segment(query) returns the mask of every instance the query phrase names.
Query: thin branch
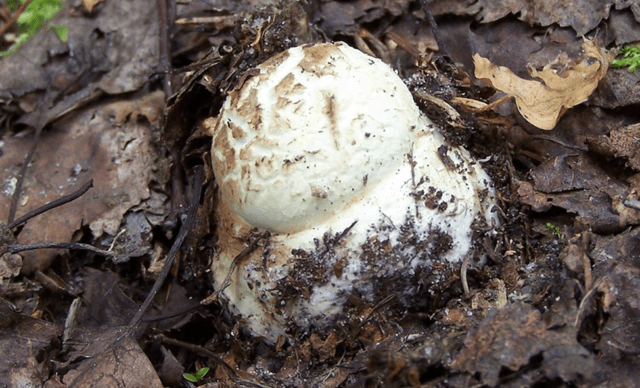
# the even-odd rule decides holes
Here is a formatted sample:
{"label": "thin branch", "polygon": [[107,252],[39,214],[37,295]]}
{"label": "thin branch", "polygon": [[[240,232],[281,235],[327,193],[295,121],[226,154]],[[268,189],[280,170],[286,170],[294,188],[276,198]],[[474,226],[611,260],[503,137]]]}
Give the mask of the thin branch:
{"label": "thin branch", "polygon": [[91,179],[86,183],[79,189],[70,194],[57,199],[46,204],[30,212],[16,220],[8,224],[7,228],[11,229],[25,222],[34,217],[57,207],[63,205],[72,201],[78,198],[87,192],[93,185],[93,179]]}
{"label": "thin branch", "polygon": [[26,172],[26,170],[30,163],[36,150],[42,131],[43,127],[39,126],[36,130],[34,138],[34,142],[21,167],[19,171],[16,185],[15,190],[12,197],[11,205],[9,213],[8,222],[9,225],[13,225],[18,203],[22,189],[24,179]]}
{"label": "thin branch", "polygon": [[158,14],[160,30],[159,39],[160,59],[160,66],[164,73],[163,78],[163,90],[165,94],[165,99],[170,98],[173,94],[173,86],[171,82],[171,47],[169,37],[169,26],[173,25],[172,16],[169,11],[173,9],[168,4],[172,0],[157,0],[158,8]]}
{"label": "thin branch", "polygon": [[19,17],[24,11],[26,8],[33,0],[27,0],[27,1],[19,6],[16,10],[11,20],[1,27],[0,28],[0,36],[4,35],[11,26],[16,22]]}
{"label": "thin branch", "polygon": [[440,55],[436,59],[435,63],[436,67],[440,67],[450,74],[454,76],[459,73],[457,68],[450,56],[449,56],[443,41],[441,37],[440,32],[434,17],[433,16],[428,5],[427,0],[421,0],[422,7],[432,31],[440,52]]}
{"label": "thin branch", "polygon": [[640,200],[630,199],[626,198],[628,199],[623,200],[623,205],[625,205],[627,207],[632,208],[636,210],[640,210]]}
{"label": "thin branch", "polygon": [[[164,266],[160,273],[147,297],[127,326],[123,333],[116,338],[109,346],[110,349],[115,349],[118,343],[123,339],[129,336],[137,326],[140,321],[166,279],[170,271],[178,251],[184,242],[188,233],[193,226],[200,200],[204,178],[204,170],[203,166],[197,166],[195,174],[193,188],[194,193],[186,219],[182,225],[171,249],[167,256]],[[75,387],[86,375],[96,367],[96,363],[94,362],[80,372],[69,385],[69,388]]]}
{"label": "thin branch", "polygon": [[147,297],[134,316],[130,321],[125,335],[129,335],[141,320],[144,314],[150,305],[166,279],[170,271],[176,256],[186,238],[188,233],[194,224],[200,200],[204,178],[204,170],[203,166],[197,166],[195,174],[193,188],[193,196],[185,222],[181,227],[168,255],[164,265]]}
{"label": "thin branch", "polygon": [[233,378],[238,379],[239,377],[235,369],[230,366],[226,361],[216,354],[205,348],[204,347],[164,336],[163,334],[155,335],[155,339],[160,339],[164,343],[168,345],[180,347],[187,350],[200,356],[209,358],[213,361],[218,365],[222,367],[230,373]]}
{"label": "thin branch", "polygon": [[10,245],[6,247],[7,252],[11,253],[15,253],[32,250],[41,249],[67,249],[86,250],[107,257],[115,257],[115,254],[113,252],[107,251],[100,249],[88,244],[78,243],[52,242],[45,243],[41,243],[21,245],[17,244]]}
{"label": "thin branch", "polygon": [[447,51],[443,42],[435,19],[432,14],[428,5],[427,0],[421,0],[422,7],[435,39],[439,49],[442,56],[448,57]]}
{"label": "thin branch", "polygon": [[269,234],[268,232],[258,236],[254,237],[250,244],[244,249],[234,258],[225,278],[219,289],[214,293],[201,301],[201,304],[206,305],[218,300],[219,296],[230,284],[232,274],[234,273],[238,265],[242,260],[250,255],[258,246],[260,241],[268,238]]}
{"label": "thin branch", "polygon": [[464,294],[467,295],[470,293],[470,289],[468,284],[467,273],[468,268],[470,263],[471,255],[472,255],[470,250],[465,256],[461,267],[460,273],[461,271],[461,281],[463,286]]}

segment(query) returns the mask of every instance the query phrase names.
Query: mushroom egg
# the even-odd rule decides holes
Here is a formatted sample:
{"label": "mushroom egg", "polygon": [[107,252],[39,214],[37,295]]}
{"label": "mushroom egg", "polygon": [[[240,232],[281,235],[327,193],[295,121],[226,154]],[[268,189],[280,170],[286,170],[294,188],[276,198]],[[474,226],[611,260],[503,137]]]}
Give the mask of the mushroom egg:
{"label": "mushroom egg", "polygon": [[[231,280],[221,295],[248,330],[269,342],[314,330],[327,330],[349,322],[354,299],[371,308],[392,294],[402,308],[425,308],[434,287],[445,283],[472,247],[472,223],[497,224],[494,193],[489,177],[464,149],[448,144],[431,121],[420,112],[405,84],[389,66],[343,43],[327,43],[291,48],[259,65],[256,72],[230,93],[218,116],[204,122],[213,135],[212,160],[221,198],[214,213],[218,245],[213,262],[215,289],[219,289],[232,268]],[[257,235],[267,232],[269,236],[260,247],[233,264],[235,259]]]}

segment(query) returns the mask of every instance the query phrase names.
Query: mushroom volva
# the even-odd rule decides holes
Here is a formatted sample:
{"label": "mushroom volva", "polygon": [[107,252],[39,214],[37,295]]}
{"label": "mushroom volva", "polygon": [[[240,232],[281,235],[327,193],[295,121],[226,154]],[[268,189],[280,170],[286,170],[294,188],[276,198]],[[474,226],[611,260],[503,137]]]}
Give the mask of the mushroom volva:
{"label": "mushroom volva", "polygon": [[252,333],[272,343],[281,335],[287,336],[336,327],[347,322],[353,301],[373,307],[391,294],[404,308],[419,308],[426,304],[433,286],[445,282],[472,247],[472,223],[479,220],[490,225],[498,220],[492,209],[496,199],[488,176],[466,150],[448,144],[429,119],[422,115],[401,79],[384,63],[340,42],[295,47],[265,61],[244,83],[230,93],[218,116],[205,121],[213,136],[212,160],[221,198],[214,213],[218,245],[212,265],[216,290],[222,286],[235,258],[243,251],[253,236],[269,231],[265,244],[239,260],[221,296],[227,300],[230,309]]}

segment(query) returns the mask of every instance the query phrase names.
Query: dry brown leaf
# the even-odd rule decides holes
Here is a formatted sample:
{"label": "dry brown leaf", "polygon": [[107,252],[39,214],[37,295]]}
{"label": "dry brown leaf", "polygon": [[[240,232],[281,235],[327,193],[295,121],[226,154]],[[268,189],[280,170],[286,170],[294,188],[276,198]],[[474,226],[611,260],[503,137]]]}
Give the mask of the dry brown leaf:
{"label": "dry brown leaf", "polygon": [[582,58],[572,60],[565,54],[561,54],[555,61],[545,66],[540,72],[532,68],[528,68],[530,75],[541,80],[526,80],[517,76],[508,68],[495,65],[478,54],[474,54],[475,76],[495,88],[515,98],[518,109],[525,119],[538,128],[549,130],[553,129],[566,110],[587,100],[607,71],[613,58],[612,54],[599,47],[597,40],[585,39],[582,45],[583,53]]}
{"label": "dry brown leaf", "polygon": [[104,0],[83,0],[82,3],[82,4],[87,11],[87,12],[91,13],[96,6]]}
{"label": "dry brown leaf", "polygon": [[[151,93],[137,100],[122,97],[117,102],[97,104],[69,115],[51,126],[50,130],[44,131],[26,175],[17,212],[19,216],[71,192],[90,179],[94,179],[94,186],[87,194],[70,203],[29,220],[23,228],[18,238],[18,243],[27,244],[43,242],[67,242],[72,240],[73,235],[85,225],[89,226],[94,238],[98,238],[105,233],[114,237],[118,232],[125,214],[133,208],[144,208],[147,220],[149,214],[160,215],[164,212],[164,195],[150,188],[150,182],[158,182],[162,187],[168,178],[168,164],[161,151],[152,141],[152,122],[156,122],[164,106],[164,93]],[[4,190],[0,194],[0,219],[7,220],[15,181],[25,154],[34,144],[31,136],[5,136],[0,161],[1,181]],[[31,273],[37,270],[44,271],[60,252],[49,250],[37,250],[23,253],[22,273]]]}

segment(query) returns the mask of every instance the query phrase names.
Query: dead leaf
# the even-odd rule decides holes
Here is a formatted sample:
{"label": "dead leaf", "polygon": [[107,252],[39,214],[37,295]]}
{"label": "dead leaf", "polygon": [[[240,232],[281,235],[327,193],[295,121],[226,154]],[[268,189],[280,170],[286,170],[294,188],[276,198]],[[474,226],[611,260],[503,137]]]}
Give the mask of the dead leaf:
{"label": "dead leaf", "polygon": [[[37,90],[44,90],[48,93],[56,93],[56,81],[61,78],[72,79],[81,71],[88,72],[86,78],[96,80],[89,88],[99,88],[110,94],[120,94],[137,90],[147,82],[156,69],[158,59],[158,23],[156,3],[145,0],[133,0],[124,7],[116,2],[103,2],[100,12],[93,16],[79,17],[72,12],[73,2],[65,2],[61,4],[63,8],[50,22],[55,25],[69,26],[68,42],[61,42],[54,32],[46,28],[40,29],[32,38],[13,55],[2,59],[3,65],[0,69],[0,95],[4,98],[18,97]],[[100,3],[102,0],[83,0],[83,6]]]}
{"label": "dead leaf", "polygon": [[[475,20],[483,24],[487,24],[498,21],[503,22],[508,19],[510,14],[515,18],[526,23],[530,26],[553,26],[546,31],[549,32],[558,26],[563,27],[571,27],[578,36],[584,35],[600,25],[603,20],[609,20],[611,30],[607,33],[612,33],[617,38],[619,34],[630,35],[637,33],[636,22],[639,14],[636,0],[605,0],[570,2],[562,0],[504,0],[500,1],[486,0],[456,0],[454,1],[433,1],[430,6],[434,15],[438,16],[448,14],[474,16]],[[625,28],[625,33],[616,31],[611,24],[611,20],[622,15],[631,23],[617,26],[618,29]],[[615,44],[619,45],[626,42],[621,42],[617,39]],[[613,12],[614,6],[617,11],[627,10],[624,12]]]}
{"label": "dead leaf", "polygon": [[600,154],[625,159],[628,166],[637,171],[640,171],[640,144],[637,139],[640,138],[640,124],[634,124],[625,127],[613,129],[608,136],[587,137],[587,142],[590,149]]}
{"label": "dead leaf", "polygon": [[[527,1],[517,0],[505,0],[497,2],[490,0],[472,1],[463,12],[470,14],[476,14],[476,19],[484,23],[489,23],[503,18],[509,14],[516,16],[521,20],[527,22],[531,25],[536,25],[548,26],[554,24],[564,27],[571,26],[579,35],[583,35],[596,28],[601,21],[610,16],[610,10],[615,3],[616,9],[620,10],[628,7],[634,2],[625,2],[617,0],[609,0],[587,1],[571,3],[561,0],[531,0]],[[457,2],[442,2],[446,4]]]}
{"label": "dead leaf", "polygon": [[[122,290],[118,285],[120,280],[118,275],[108,271],[101,271],[87,267],[80,276],[83,287],[83,305],[78,311],[77,325],[71,333],[69,343],[69,370],[63,377],[64,386],[85,387],[106,387],[115,386],[138,387],[163,387],[153,366],[132,335],[127,335],[117,342],[116,339],[123,336],[127,329],[127,324],[139,307]],[[145,330],[143,325],[140,330]]]}
{"label": "dead leaf", "polygon": [[329,359],[335,356],[336,348],[338,340],[338,336],[335,332],[331,332],[326,340],[322,340],[318,334],[313,333],[310,338],[310,342],[313,350],[317,352],[320,362],[324,362]]}
{"label": "dead leaf", "polygon": [[405,0],[380,2],[371,0],[356,0],[358,1],[345,3],[341,2],[324,2],[320,5],[323,18],[320,24],[322,29],[329,37],[337,34],[356,35],[359,29],[359,24],[373,21],[384,17],[389,14],[396,16],[401,15],[407,11],[409,2]]}
{"label": "dead leaf", "polygon": [[[98,238],[105,233],[114,237],[119,230],[124,214],[134,208],[142,210],[153,215],[164,213],[164,202],[157,192],[149,187],[150,181],[166,184],[168,177],[168,164],[152,141],[152,129],[150,123],[155,121],[164,104],[162,96],[152,94],[137,101],[122,101],[110,104],[99,104],[71,115],[53,125],[50,131],[43,132],[31,167],[27,169],[23,190],[17,211],[18,216],[71,192],[89,179],[94,178],[94,187],[86,194],[73,202],[40,215],[28,221],[18,238],[19,243],[28,243],[70,241],[74,233],[84,225],[89,225],[94,237]],[[0,168],[4,173],[2,179],[4,189],[1,195],[3,199],[0,203],[0,219],[6,219],[11,202],[11,184],[15,179],[26,152],[32,146],[33,140],[30,136],[6,136],[3,140],[5,144],[0,159]],[[24,252],[23,274],[46,269],[58,252],[50,250]],[[120,126],[114,125],[112,116],[123,118]],[[148,120],[138,120],[142,114]]]}
{"label": "dead leaf", "polygon": [[162,353],[162,363],[158,370],[158,374],[165,386],[179,386],[183,384],[183,374],[185,371],[184,367],[176,357],[171,350],[167,349],[161,345],[160,349]]}
{"label": "dead leaf", "polygon": [[0,352],[4,355],[0,359],[0,380],[3,386],[21,387],[36,386],[41,387],[48,375],[44,364],[49,362],[48,358],[44,360],[38,355],[48,354],[47,349],[51,347],[62,333],[61,325],[54,325],[48,322],[15,312],[7,301],[0,299]]}
{"label": "dead leaf", "polygon": [[464,341],[465,346],[451,365],[453,369],[481,375],[481,383],[494,387],[498,385],[504,369],[515,372],[527,365],[531,365],[531,359],[538,354],[542,356],[541,368],[546,376],[550,378],[559,377],[565,381],[572,381],[578,376],[590,377],[593,368],[595,357],[577,342],[574,328],[568,327],[563,330],[548,330],[539,311],[528,305],[520,303],[512,303],[501,309],[490,312],[477,328],[469,333]]}
{"label": "dead leaf", "polygon": [[[627,355],[636,355],[640,353],[640,330],[639,326],[640,318],[640,287],[639,283],[640,275],[638,256],[640,252],[640,227],[636,227],[614,236],[593,235],[592,249],[588,254],[594,264],[594,285],[591,289],[598,291],[590,294],[599,301],[593,304],[593,311],[589,311],[590,315],[597,316],[606,315],[606,319],[602,320],[597,333],[599,339],[595,345],[604,357],[610,361],[610,365],[617,365],[625,359]],[[620,378],[611,369],[610,373],[615,379]],[[613,386],[626,386],[622,384]]]}
{"label": "dead leaf", "polygon": [[602,309],[608,314],[608,318],[600,332],[601,338],[597,346],[604,354],[609,355],[617,359],[625,354],[636,355],[640,353],[640,269],[632,265],[622,263],[613,266],[605,265],[597,271],[603,275],[598,291],[602,293]]}
{"label": "dead leaf", "polygon": [[548,130],[553,129],[566,110],[587,100],[605,74],[613,58],[612,54],[603,49],[599,48],[597,40],[585,39],[582,45],[583,57],[575,60],[570,60],[567,55],[559,55],[557,59],[539,71],[533,68],[528,68],[530,75],[541,80],[526,80],[519,77],[506,67],[495,65],[485,58],[478,54],[474,54],[475,76],[495,88],[515,98],[518,109],[525,119],[537,127]]}
{"label": "dead leaf", "polygon": [[640,221],[640,211],[624,206],[622,202],[626,199],[636,199],[636,195],[629,184],[609,176],[595,161],[583,152],[576,156],[562,155],[548,160],[529,172],[534,184],[523,181],[518,182],[518,193],[522,202],[531,206],[535,212],[544,212],[554,206],[564,209],[568,212],[577,214],[598,233],[604,233],[622,230],[630,225],[637,225]]}
{"label": "dead leaf", "polygon": [[63,382],[68,386],[93,388],[123,386],[135,388],[162,388],[163,386],[151,362],[146,356],[138,343],[130,335],[124,338],[113,348],[108,347],[118,336],[122,335],[122,329],[116,328],[103,328],[91,330],[83,330],[75,340],[80,345],[85,347],[84,352],[75,354],[79,362],[74,365],[78,368],[71,370],[63,377]]}
{"label": "dead leaf", "polygon": [[20,255],[8,253],[6,253],[0,256],[0,286],[3,285],[3,281],[6,277],[6,279],[17,276],[20,272],[22,265],[22,258]]}
{"label": "dead leaf", "polygon": [[96,6],[104,0],[83,0],[82,3],[82,4],[88,13],[91,13]]}

